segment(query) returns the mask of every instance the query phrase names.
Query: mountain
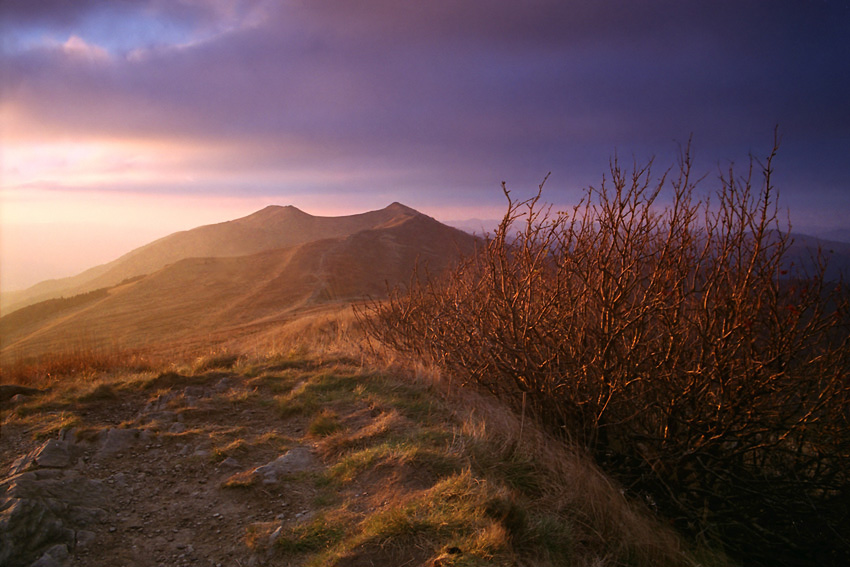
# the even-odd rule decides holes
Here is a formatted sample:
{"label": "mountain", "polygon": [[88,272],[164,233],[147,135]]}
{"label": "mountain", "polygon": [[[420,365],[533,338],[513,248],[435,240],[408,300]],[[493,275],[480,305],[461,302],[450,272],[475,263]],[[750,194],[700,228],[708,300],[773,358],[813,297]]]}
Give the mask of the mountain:
{"label": "mountain", "polygon": [[442,270],[461,254],[473,252],[476,239],[396,202],[383,210],[345,217],[315,217],[291,207],[269,207],[244,218],[173,234],[133,251],[110,263],[65,280],[65,298],[55,298],[22,307],[0,318],[3,358],[22,357],[53,351],[67,351],[95,345],[117,348],[189,348],[216,343],[214,338],[255,333],[291,318],[294,312],[328,304],[382,296],[389,286],[408,282],[418,262],[432,271]]}
{"label": "mountain", "polygon": [[292,206],[270,206],[243,218],[175,233],[132,251],[109,263],[92,268],[72,277],[45,281],[22,291],[5,294],[0,299],[0,309],[4,315],[29,305],[53,298],[74,296],[97,289],[114,286],[128,279],[148,274],[184,258],[201,257],[237,257],[300,244],[325,238],[344,237],[366,229],[379,227],[403,218],[419,215],[416,211],[397,202],[383,209],[355,215],[336,217],[312,216]]}
{"label": "mountain", "polygon": [[836,228],[826,229],[815,227],[810,227],[805,230],[805,233],[821,239],[845,243],[850,243],[850,229],[846,228]]}
{"label": "mountain", "polygon": [[499,225],[502,219],[488,219],[470,218],[472,219],[454,220],[445,221],[445,224],[464,231],[465,232],[479,236],[483,236],[494,233]]}
{"label": "mountain", "polygon": [[792,271],[813,273],[817,272],[818,254],[826,265],[824,275],[827,280],[836,281],[843,279],[847,282],[850,275],[850,243],[832,240],[796,233],[790,234],[791,242],[788,249],[785,261],[786,267]]}

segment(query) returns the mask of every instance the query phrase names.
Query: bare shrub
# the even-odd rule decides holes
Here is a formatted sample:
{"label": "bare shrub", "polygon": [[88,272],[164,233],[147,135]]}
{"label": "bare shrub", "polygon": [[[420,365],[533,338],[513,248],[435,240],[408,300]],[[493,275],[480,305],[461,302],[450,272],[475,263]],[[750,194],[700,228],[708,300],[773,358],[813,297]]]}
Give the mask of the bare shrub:
{"label": "bare shrub", "polygon": [[823,257],[815,256],[807,269],[788,263],[789,235],[779,218],[771,175],[776,146],[762,166],[752,159],[745,177],[737,177],[732,168],[720,178],[720,187],[710,199],[700,199],[692,176],[689,148],[683,150],[678,168],[653,181],[651,164],[625,169],[615,160],[600,187],[588,189],[581,204],[563,213],[541,204],[543,184],[534,198],[517,202],[503,185],[509,206],[500,226],[476,256],[468,258],[446,277],[417,280],[376,307],[368,331],[390,347],[433,360],[461,384],[486,390],[591,453],[603,467],[687,532],[724,545],[743,558],[765,564],[828,563],[850,560],[850,483],[850,388],[847,295],[840,285],[825,281]]}

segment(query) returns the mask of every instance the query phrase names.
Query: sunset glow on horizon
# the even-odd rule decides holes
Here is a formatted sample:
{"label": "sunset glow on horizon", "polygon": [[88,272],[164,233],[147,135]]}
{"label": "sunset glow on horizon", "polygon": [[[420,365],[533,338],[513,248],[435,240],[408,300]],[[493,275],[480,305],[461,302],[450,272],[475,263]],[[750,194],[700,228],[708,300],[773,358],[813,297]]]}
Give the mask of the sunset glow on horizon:
{"label": "sunset glow on horizon", "polygon": [[504,204],[500,181],[523,197],[531,194],[550,170],[545,199],[558,205],[575,204],[586,186],[599,183],[613,153],[641,163],[655,156],[658,176],[674,163],[680,147],[692,136],[698,172],[710,186],[721,169],[767,153],[777,124],[782,138],[775,179],[796,230],[850,235],[850,13],[847,3],[629,2],[568,2],[541,0],[521,7],[508,1],[403,3],[375,0],[360,3],[235,0],[80,2],[7,0],[0,7],[2,41],[0,93],[0,287],[5,292],[46,279],[73,275],[175,231],[238,218],[272,204],[293,205],[311,214],[329,216],[380,209],[396,200],[441,220],[500,217]]}

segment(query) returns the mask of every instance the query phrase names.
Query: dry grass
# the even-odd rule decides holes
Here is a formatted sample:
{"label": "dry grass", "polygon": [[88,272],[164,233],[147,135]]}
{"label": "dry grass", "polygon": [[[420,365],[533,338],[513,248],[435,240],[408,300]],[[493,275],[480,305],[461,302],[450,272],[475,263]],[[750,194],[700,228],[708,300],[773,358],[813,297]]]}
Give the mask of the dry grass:
{"label": "dry grass", "polygon": [[[89,368],[53,382],[52,392],[18,406],[7,418],[30,428],[41,438],[73,425],[84,431],[87,425],[78,410],[111,407],[117,398],[136,397],[141,404],[163,399],[177,413],[189,411],[177,390],[189,385],[212,385],[226,375],[235,386],[216,395],[217,410],[230,414],[234,408],[275,412],[275,422],[300,424],[301,438],[293,438],[271,429],[260,431],[223,422],[188,431],[184,435],[208,435],[211,443],[207,461],[218,465],[230,456],[240,462],[267,462],[288,448],[305,443],[314,444],[325,468],[293,479],[315,495],[311,514],[302,521],[279,524],[251,524],[245,543],[258,550],[268,546],[276,561],[312,565],[424,564],[465,566],[516,565],[647,565],[696,565],[693,552],[645,508],[632,502],[585,457],[550,438],[529,422],[523,423],[497,401],[465,391],[455,391],[436,370],[392,355],[360,364],[360,338],[351,327],[337,335],[339,327],[353,320],[349,312],[341,312],[335,325],[330,314],[319,315],[294,334],[301,342],[286,344],[282,332],[278,348],[264,354],[228,350],[223,361],[219,350],[211,351],[201,362],[193,356],[141,372],[127,372],[120,367]],[[265,488],[250,469],[234,473],[220,485],[245,498],[262,498]],[[715,565],[723,564],[716,554],[706,554]],[[308,336],[318,328],[319,335],[331,341]]]}
{"label": "dry grass", "polygon": [[155,357],[143,351],[133,351],[113,349],[77,348],[69,351],[53,353],[39,357],[19,358],[0,367],[0,382],[25,385],[42,388],[51,386],[60,380],[83,379],[97,373],[118,371],[127,372],[143,372],[153,369],[159,362]]}
{"label": "dry grass", "polygon": [[519,485],[527,485],[531,480],[539,497],[536,504],[544,508],[568,511],[575,532],[584,549],[582,554],[591,564],[680,565],[692,563],[687,545],[675,532],[660,522],[649,509],[625,497],[622,489],[599,469],[581,450],[569,447],[508,411],[498,402],[464,390],[462,397],[463,431],[485,467]]}

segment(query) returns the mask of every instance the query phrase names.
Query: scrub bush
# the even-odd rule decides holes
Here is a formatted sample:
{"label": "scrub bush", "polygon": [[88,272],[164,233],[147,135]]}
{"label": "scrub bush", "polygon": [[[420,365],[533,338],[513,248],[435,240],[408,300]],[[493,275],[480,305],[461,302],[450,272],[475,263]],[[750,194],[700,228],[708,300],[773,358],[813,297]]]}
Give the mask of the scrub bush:
{"label": "scrub bush", "polygon": [[634,496],[638,497],[692,536],[722,546],[749,564],[850,564],[850,365],[850,322],[847,293],[839,283],[826,281],[824,256],[816,252],[807,264],[791,263],[789,232],[781,223],[772,180],[776,144],[763,165],[751,158],[746,175],[738,177],[732,168],[720,176],[720,188],[709,198],[700,198],[686,147],[677,166],[653,181],[651,163],[624,170],[615,158],[600,188],[589,188],[580,204],[564,212],[541,203],[543,183],[533,198],[517,202],[502,184],[509,205],[500,226],[476,254],[442,277],[414,278],[408,289],[397,289],[386,302],[374,305],[369,331],[389,347],[436,362],[448,378],[462,385],[485,390],[590,454]]}

